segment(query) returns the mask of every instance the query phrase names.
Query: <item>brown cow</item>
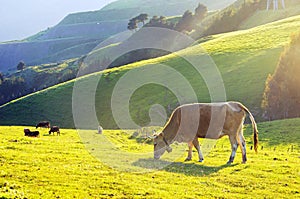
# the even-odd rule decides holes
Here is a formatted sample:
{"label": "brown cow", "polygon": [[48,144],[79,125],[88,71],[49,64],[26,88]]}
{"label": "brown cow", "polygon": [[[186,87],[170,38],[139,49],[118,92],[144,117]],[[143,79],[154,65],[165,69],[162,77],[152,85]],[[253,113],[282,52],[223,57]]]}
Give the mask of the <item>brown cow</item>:
{"label": "brown cow", "polygon": [[56,133],[57,131],[57,135],[60,135],[60,130],[58,126],[55,126],[51,127],[51,128],[49,132],[50,136],[53,131],[53,136],[55,131]]}
{"label": "brown cow", "polygon": [[32,137],[38,137],[39,135],[39,131],[30,131],[30,129],[26,129],[26,127],[24,130],[25,136]]}
{"label": "brown cow", "polygon": [[36,129],[39,127],[50,128],[50,122],[46,121],[42,121],[40,122],[36,125]]}
{"label": "brown cow", "polygon": [[257,152],[258,142],[258,132],[256,123],[250,111],[245,106],[238,102],[224,102],[220,103],[200,103],[183,105],[174,110],[169,120],[163,129],[162,132],[154,137],[154,158],[159,159],[165,151],[170,152],[172,151],[171,144],[176,141],[179,142],[187,142],[189,147],[187,161],[192,159],[192,148],[194,145],[197,150],[200,163],[204,160],[198,140],[200,138],[218,139],[228,134],[230,140],[232,151],[229,159],[228,164],[232,163],[234,159],[238,145],[241,147],[243,163],[246,163],[247,159],[246,154],[246,146],[243,134],[243,123],[247,113],[248,113],[252,124],[254,135],[254,148]]}

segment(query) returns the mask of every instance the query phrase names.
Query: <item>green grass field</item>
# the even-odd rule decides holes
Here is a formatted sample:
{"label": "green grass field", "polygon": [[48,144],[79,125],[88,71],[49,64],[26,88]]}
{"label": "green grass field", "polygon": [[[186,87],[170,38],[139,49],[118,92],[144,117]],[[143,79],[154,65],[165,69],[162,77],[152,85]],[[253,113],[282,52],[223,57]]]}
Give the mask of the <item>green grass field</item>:
{"label": "green grass field", "polygon": [[[79,138],[76,130],[61,129],[61,136],[49,136],[46,129],[40,129],[40,138],[29,138],[23,136],[23,127],[4,126],[0,127],[0,198],[175,198],[300,198],[300,176],[300,138],[299,134],[300,128],[300,119],[262,123],[258,125],[260,142],[258,155],[251,149],[252,143],[252,126],[246,126],[245,131],[248,153],[248,164],[241,164],[241,153],[239,149],[233,165],[226,165],[230,152],[230,146],[228,138],[222,138],[205,158],[204,163],[198,163],[196,157],[190,162],[184,162],[186,144],[172,144],[175,153],[181,150],[178,158],[171,162],[167,159],[173,154],[164,154],[159,162],[168,164],[164,167],[153,171],[133,173],[111,168],[111,165],[103,163],[94,157],[92,152],[87,150],[90,144]],[[97,136],[104,136],[119,149],[110,153],[114,154],[121,151],[138,155],[146,154],[144,158],[139,159],[129,166],[147,170],[156,164],[151,157],[153,148],[151,142],[146,142],[136,139],[132,139],[131,132],[112,130],[105,130],[103,135],[96,135],[96,132],[86,131]],[[119,156],[114,162],[125,162],[128,160],[123,156]],[[202,150],[206,150],[204,145]],[[105,156],[110,157],[109,153]]]}
{"label": "green grass field", "polygon": [[[169,70],[174,70],[184,78],[194,91],[199,102],[209,102],[211,98],[208,88],[213,88],[216,92],[220,91],[216,80],[207,85],[201,75],[208,74],[209,63],[205,52],[210,55],[221,75],[226,92],[226,100],[240,101],[248,107],[258,121],[263,121],[261,104],[266,78],[276,67],[281,53],[288,42],[292,33],[299,31],[300,23],[299,7],[289,8],[289,13],[282,11],[275,13],[258,12],[243,23],[239,31],[211,36],[197,41],[190,47],[173,54],[95,73],[51,87],[10,102],[0,107],[0,199],[15,198],[163,198],[300,198],[300,118],[294,119],[258,123],[259,137],[258,154],[253,151],[252,125],[245,125],[244,134],[246,139],[248,163],[242,164],[242,156],[239,148],[233,165],[227,165],[231,150],[228,138],[224,137],[216,142],[200,139],[201,146],[205,156],[203,164],[198,162],[196,151],[193,151],[193,161],[184,162],[187,155],[187,145],[178,143],[172,144],[173,152],[162,156],[161,160],[153,160],[153,144],[151,139],[145,139],[155,130],[159,131],[165,122],[163,117],[169,115],[178,104],[178,97],[174,91],[178,90],[185,103],[194,102],[193,97],[189,95],[187,87]],[[135,81],[152,77],[156,80],[161,80],[165,84],[175,84],[175,90],[170,90],[153,82],[135,89],[130,98],[129,111],[133,121],[140,126],[147,126],[153,115],[161,123],[141,130],[120,130],[112,111],[112,97],[123,77],[135,73],[132,84],[120,84],[125,87],[116,95],[117,99],[122,99],[135,85]],[[87,113],[89,99],[95,99],[94,109],[100,123],[105,129],[102,135],[97,134],[97,130],[76,130],[73,119],[74,113]],[[47,129],[40,129],[40,138],[24,137],[23,128],[35,129],[34,125],[41,120],[49,120],[53,124],[61,127],[61,136],[49,135]],[[74,112],[72,100],[74,85],[84,85],[78,89],[82,97]],[[93,122],[92,114],[80,119],[86,129],[98,128]],[[159,114],[152,108],[159,103],[165,110]],[[99,50],[100,54],[119,46],[113,45]],[[91,83],[99,79],[95,93],[92,89]],[[189,60],[197,61],[198,67],[190,65]],[[127,0],[119,2],[121,6],[134,1]],[[37,72],[48,69],[46,64],[44,68],[34,68]],[[56,69],[61,70],[68,66],[63,64]],[[202,68],[203,73],[198,75],[197,67]],[[125,101],[119,100],[118,105],[124,105]],[[286,19],[270,23],[269,22],[282,18]],[[119,4],[111,4],[108,8]],[[123,114],[118,115],[125,118]]]}

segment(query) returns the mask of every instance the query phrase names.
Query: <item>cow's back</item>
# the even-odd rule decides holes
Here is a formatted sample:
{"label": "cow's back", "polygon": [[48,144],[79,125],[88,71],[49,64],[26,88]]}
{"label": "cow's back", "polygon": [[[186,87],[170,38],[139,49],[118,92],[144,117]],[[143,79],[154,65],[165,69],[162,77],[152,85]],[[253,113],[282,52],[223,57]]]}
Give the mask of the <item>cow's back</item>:
{"label": "cow's back", "polygon": [[238,102],[223,102],[221,103],[199,103],[182,105],[174,110],[168,122],[163,130],[170,138],[172,140],[180,142],[188,142],[194,139],[195,137],[204,138],[218,139],[223,133],[227,133],[234,127],[238,125],[242,122],[245,115],[244,111],[240,107]]}
{"label": "cow's back", "polygon": [[[194,104],[187,104],[179,107],[175,109],[165,129],[169,130],[168,134],[174,134],[175,140],[179,142],[187,142],[192,140],[196,137],[207,138],[215,138],[219,137],[213,133],[222,131],[223,126],[226,113],[226,103],[216,103],[212,104],[208,103],[196,103]],[[168,127],[169,124],[172,128]]]}

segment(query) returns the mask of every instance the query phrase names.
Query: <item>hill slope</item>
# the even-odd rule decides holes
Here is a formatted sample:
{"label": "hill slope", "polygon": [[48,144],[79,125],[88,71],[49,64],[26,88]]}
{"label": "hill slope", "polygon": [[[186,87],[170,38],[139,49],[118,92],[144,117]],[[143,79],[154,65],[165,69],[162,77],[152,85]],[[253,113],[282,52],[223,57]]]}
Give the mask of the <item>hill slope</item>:
{"label": "hill slope", "polygon": [[[234,2],[236,0],[225,0],[221,1],[211,0],[199,0],[195,2],[195,1],[191,0],[187,0],[178,4],[178,0],[171,0],[167,1],[169,5],[174,5],[173,9],[175,9],[179,12],[181,12],[177,14],[181,14],[187,10],[186,8],[185,10],[182,8],[187,6],[187,5],[191,6],[187,9],[190,10],[194,10],[198,3],[201,3],[207,6],[209,11],[210,10],[215,10],[222,9]],[[131,0],[120,0],[111,3],[104,7],[103,10],[124,9],[135,8],[144,7],[155,6],[159,10],[157,11],[163,10],[167,11],[167,9],[166,8],[162,8],[160,4],[162,2],[158,1],[146,0],[147,1]],[[153,11],[148,10],[152,13]]]}
{"label": "hill slope", "polygon": [[[0,71],[5,71],[14,67],[22,60],[28,65],[35,65],[59,61],[80,56],[88,53],[102,41],[111,36],[127,30],[128,20],[133,17],[141,13],[147,13],[151,16],[156,15],[170,16],[181,15],[188,9],[193,10],[196,8],[198,3],[203,1],[195,0],[190,0],[187,2],[183,2],[179,0],[166,1],[154,0],[150,3],[133,0],[129,2],[123,1],[113,3],[113,7],[109,9],[110,6],[97,11],[78,13],[71,14],[67,16],[57,25],[29,38],[25,41],[21,41],[12,43],[0,44]],[[214,8],[221,8],[226,5],[230,4],[234,0],[227,0],[221,4],[216,0],[204,2],[208,5]],[[69,54],[62,53],[63,49],[71,48],[74,50],[67,53]],[[130,5],[129,7],[123,6],[125,5]]]}
{"label": "hill slope", "polygon": [[258,11],[252,16],[245,21],[244,22],[240,27],[240,29],[246,29],[255,27],[261,25],[276,21],[286,18],[298,15],[300,14],[300,5],[299,3],[297,4],[295,3],[291,5],[289,4],[285,5],[287,6],[286,9],[282,10],[275,11],[271,10],[268,11],[264,10],[260,10]]}
{"label": "hill slope", "polygon": [[[290,35],[293,32],[300,26],[300,16],[297,16],[248,30],[219,35],[214,36],[211,40],[180,51],[177,56],[174,54],[150,60],[139,62],[116,69],[94,74],[81,78],[78,82],[84,83],[101,78],[95,95],[97,116],[100,122],[105,128],[118,128],[112,116],[111,103],[111,98],[115,87],[121,77],[128,72],[142,71],[153,68],[157,68],[156,73],[165,77],[165,81],[174,82],[174,77],[164,73],[167,71],[158,69],[159,64],[168,65],[187,79],[197,95],[199,101],[208,103],[211,99],[207,86],[201,76],[195,74],[195,69],[181,57],[184,56],[192,58],[200,56],[203,52],[202,47],[208,52],[216,64],[222,76],[224,83],[228,100],[235,100],[243,102],[259,119],[261,112],[260,106],[264,89],[265,81],[269,73],[273,73],[284,45],[288,43]],[[12,102],[0,108],[0,124],[3,125],[31,125],[40,120],[49,120],[58,125],[65,127],[74,127],[72,116],[72,96],[74,80],[48,89]],[[171,91],[166,91],[166,89],[159,85],[147,84],[136,90],[130,98],[130,113],[133,120],[137,123],[142,126],[148,125],[150,121],[149,110],[155,104],[160,104],[166,108],[168,115],[178,104],[178,100]],[[96,128],[95,124],[91,122],[89,118],[85,118],[86,125],[85,128]],[[85,105],[85,99],[83,99],[81,105],[83,112]],[[178,89],[185,90],[186,88],[182,85],[178,84]],[[194,102],[187,96],[184,102]],[[84,89],[82,93],[89,95],[88,89]]]}
{"label": "hill slope", "polygon": [[[113,197],[124,198],[238,198],[300,198],[299,187],[300,183],[299,166],[300,139],[299,134],[300,119],[263,123],[258,125],[260,132],[260,145],[258,155],[250,148],[252,144],[252,131],[249,125],[245,132],[248,160],[247,164],[238,164],[241,160],[241,153],[239,149],[236,158],[231,167],[225,164],[230,154],[230,146],[228,138],[221,138],[202,164],[198,162],[196,157],[190,162],[184,162],[186,145],[172,145],[174,151],[170,154],[164,154],[161,161],[154,162],[152,158],[153,144],[141,143],[129,138],[132,132],[116,131],[104,131],[104,136],[117,146],[118,150],[111,151],[110,155],[119,155],[114,161],[118,163],[127,162],[126,158],[117,154],[121,151],[126,151],[132,154],[145,155],[145,158],[139,159],[133,164],[128,166],[149,172],[143,173],[122,172],[97,159],[85,148],[88,144],[82,141],[75,130],[61,129],[61,136],[47,136],[47,130],[41,130],[41,138],[28,138],[23,135],[23,127],[0,127],[0,163],[1,167],[0,180],[0,198],[109,198]],[[171,162],[166,159],[174,153],[182,150],[179,157]],[[165,167],[150,173],[151,169],[159,164],[168,163]],[[99,139],[103,136],[96,135],[94,131],[86,131]],[[204,150],[207,145],[202,145]]]}

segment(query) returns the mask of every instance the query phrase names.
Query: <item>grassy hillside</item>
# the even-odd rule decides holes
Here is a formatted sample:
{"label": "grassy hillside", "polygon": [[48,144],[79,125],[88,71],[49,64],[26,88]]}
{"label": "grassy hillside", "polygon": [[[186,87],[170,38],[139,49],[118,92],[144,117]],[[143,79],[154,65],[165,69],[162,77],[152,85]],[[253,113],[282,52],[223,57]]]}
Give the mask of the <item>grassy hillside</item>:
{"label": "grassy hillside", "polygon": [[[109,37],[121,32],[126,31],[129,19],[138,15],[141,13],[147,13],[151,16],[156,15],[168,16],[181,15],[188,9],[193,10],[197,7],[199,0],[190,0],[187,2],[183,2],[179,0],[166,1],[156,0],[150,3],[144,2],[141,5],[140,1],[121,1],[121,5],[119,5],[117,0],[112,9],[103,9],[95,11],[69,14],[57,25],[30,37],[23,41],[20,41],[0,44],[0,70],[4,72],[14,67],[22,60],[29,65],[43,64],[53,62],[58,62],[66,59],[75,58],[88,53],[102,41]],[[207,5],[213,5],[219,9],[233,1],[234,0],[227,0],[223,3],[219,3],[215,0],[210,2],[206,1]],[[123,7],[124,3],[131,6],[130,8]],[[65,49],[75,49],[67,52],[66,54]]]}
{"label": "grassy hillside", "polygon": [[[96,39],[92,38],[78,38],[72,37],[70,38],[60,38],[48,40],[41,41],[23,42],[19,42],[4,44],[0,44],[0,70],[4,72],[10,70],[14,70],[19,62],[22,60],[28,65],[36,65],[57,62],[67,59],[77,57],[83,54],[83,53],[87,53],[97,45],[100,41]],[[75,51],[69,53],[68,55],[64,55],[63,53],[66,49],[79,47],[78,46],[82,46]],[[63,54],[63,56],[57,56],[58,52],[59,53]],[[97,43],[90,46],[91,43],[96,42]],[[85,44],[85,48],[81,47]],[[87,47],[92,48],[87,50]]]}
{"label": "grassy hillside", "polygon": [[[170,0],[165,2],[170,5],[174,5],[175,10],[177,6],[177,11],[178,11],[182,12],[178,14],[182,14],[186,10],[194,10],[197,6],[199,2],[207,6],[209,10],[215,10],[222,9],[227,6],[234,2],[236,0],[225,0],[221,1],[213,0],[198,0],[196,1],[192,0],[188,0],[183,2],[181,1],[178,5],[178,0]],[[161,5],[161,1],[157,0],[157,1],[150,0],[146,1],[130,0],[119,0],[114,2],[113,2],[104,7],[103,10],[125,9],[135,8],[146,7],[150,8],[150,4],[152,6],[156,6],[156,10],[160,11],[163,10],[167,13],[167,8],[164,8],[159,5]],[[182,8],[185,7],[187,8]]]}
{"label": "grassy hillside", "polygon": [[252,16],[245,21],[240,27],[240,29],[246,29],[255,27],[261,25],[276,21],[293,16],[299,15],[300,13],[300,4],[295,4],[291,5],[287,4],[287,8],[283,10],[282,9],[277,11],[269,10],[270,11],[262,10],[258,11]]}
{"label": "grassy hillside", "polygon": [[[100,10],[96,11],[77,13],[71,14],[64,18],[59,24],[59,26],[63,26],[73,24],[87,23],[96,22],[113,22],[125,20],[129,19],[138,15],[141,13],[146,13],[150,16],[159,15],[166,16],[181,15],[187,10],[193,10],[197,7],[199,0],[191,0],[183,2],[179,0],[166,1],[156,0],[149,1],[127,0],[118,0],[106,6]],[[210,5],[221,8],[215,0],[214,1],[206,2]],[[229,4],[234,0],[227,0],[224,4]],[[128,21],[126,21],[127,26]]]}
{"label": "grassy hillside", "polygon": [[[228,138],[223,138],[217,142],[216,146],[205,159],[204,163],[199,163],[195,157],[192,162],[184,162],[186,145],[172,145],[174,149],[173,153],[183,150],[174,162],[168,162],[168,157],[173,154],[164,154],[162,160],[154,162],[151,157],[153,148],[151,144],[137,142],[133,139],[129,139],[131,132],[105,130],[103,135],[97,135],[92,130],[85,133],[94,135],[96,139],[105,137],[118,147],[118,151],[111,151],[113,155],[120,151],[138,154],[146,154],[144,158],[137,159],[135,163],[129,166],[144,170],[151,169],[155,164],[168,163],[165,167],[151,172],[141,173],[124,172],[114,169],[93,157],[87,149],[75,130],[61,129],[61,136],[49,136],[46,130],[40,130],[41,134],[40,138],[28,138],[23,135],[23,127],[0,127],[0,198],[131,198],[254,198],[300,198],[299,188],[300,184],[299,167],[300,140],[299,133],[300,119],[289,120],[264,123],[258,125],[260,132],[260,145],[258,155],[250,148],[252,144],[251,138],[252,132],[250,125],[246,129],[245,134],[248,152],[248,164],[241,164],[241,153],[239,149],[233,165],[229,166],[225,164],[230,154],[230,146]],[[122,163],[128,160],[120,155],[115,161]]]}
{"label": "grassy hillside", "polygon": [[10,71],[10,73],[6,73],[4,79],[0,84],[0,106],[12,100],[17,99],[21,97],[52,86],[60,83],[68,81],[75,78],[78,72],[78,63],[79,63],[78,59],[70,59],[72,60],[67,60],[61,63],[45,64],[40,65],[36,66],[26,66],[25,70],[19,71]]}
{"label": "grassy hillside", "polygon": [[[208,41],[179,52],[179,56],[186,56],[191,58],[199,56],[202,52],[201,47],[208,51],[221,73],[224,83],[228,100],[235,100],[243,102],[259,119],[261,115],[261,111],[260,106],[266,78],[269,73],[273,73],[284,45],[289,41],[289,37],[292,32],[296,31],[300,24],[300,16],[297,16],[248,30],[214,36]],[[0,108],[0,124],[15,125],[32,125],[41,120],[49,120],[58,125],[65,127],[74,127],[72,116],[72,92],[74,81],[71,81],[34,94],[12,102]],[[195,75],[195,70],[183,59],[173,54],[159,58],[140,62],[116,69],[93,74],[78,81],[85,82],[102,76],[95,96],[96,102],[96,110],[101,124],[107,128],[115,128],[117,127],[113,119],[111,109],[111,98],[114,87],[120,78],[126,73],[134,69],[138,71],[153,67],[153,65],[162,63],[170,66],[181,74],[187,79],[197,94],[199,102],[209,102],[211,98],[203,81],[200,77]],[[148,114],[150,107],[154,104],[160,104],[173,110],[177,105],[177,100],[172,92],[168,91],[163,87],[156,85],[146,85],[137,90],[131,97],[130,104],[130,112],[132,117],[135,122],[143,126],[148,124],[149,120]],[[156,72],[168,79],[165,80],[174,82],[173,76],[164,75],[164,71],[158,71]],[[83,99],[82,107],[86,106]],[[87,126],[91,125],[87,119]],[[185,102],[190,102],[188,98]]]}

